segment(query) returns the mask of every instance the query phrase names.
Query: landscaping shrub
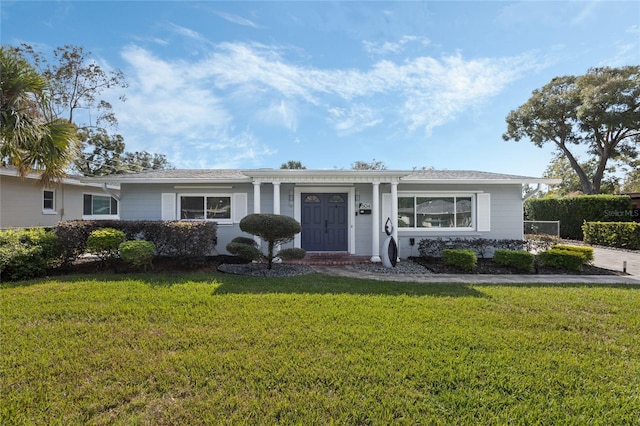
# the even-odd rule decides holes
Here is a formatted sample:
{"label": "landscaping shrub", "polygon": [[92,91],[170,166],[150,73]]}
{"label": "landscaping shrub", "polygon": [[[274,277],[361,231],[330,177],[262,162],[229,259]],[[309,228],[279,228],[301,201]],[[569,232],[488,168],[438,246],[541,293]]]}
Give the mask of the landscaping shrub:
{"label": "landscaping shrub", "polygon": [[477,257],[475,251],[470,249],[444,249],[443,252],[443,258],[445,263],[449,265],[457,267],[463,270],[468,272],[473,270],[477,264]]}
{"label": "landscaping shrub", "polygon": [[635,250],[640,250],[640,222],[585,222],[582,227],[584,237],[584,241],[590,244],[601,245],[611,247],[623,248]]}
{"label": "landscaping shrub", "polygon": [[7,230],[0,231],[0,280],[18,280],[31,278],[44,275],[49,267],[57,266],[60,260],[60,249],[56,237],[53,233],[42,228]]}
{"label": "landscaping shrub", "polygon": [[250,214],[242,219],[239,224],[241,231],[249,233],[258,236],[268,242],[268,254],[267,252],[268,269],[272,269],[272,263],[274,255],[273,250],[276,245],[285,243],[292,240],[296,234],[301,231],[301,224],[289,216],[272,214]]}
{"label": "landscaping shrub", "polygon": [[232,241],[226,245],[226,249],[228,252],[243,259],[254,261],[260,260],[263,256],[261,252],[255,244],[251,245],[241,242]]}
{"label": "landscaping shrub", "polygon": [[504,266],[512,267],[518,270],[526,272],[532,272],[534,268],[535,255],[526,251],[510,250],[497,250],[494,254],[493,261]]}
{"label": "landscaping shrub", "polygon": [[254,247],[258,247],[256,242],[253,238],[238,236],[240,237],[236,237],[230,242],[237,243],[246,244]]}
{"label": "landscaping shrub", "polygon": [[442,257],[444,249],[470,249],[474,251],[479,258],[491,257],[494,250],[501,249],[508,249],[515,250],[522,249],[525,245],[525,241],[521,240],[501,239],[466,238],[428,238],[420,241],[418,245],[418,249],[421,256],[426,258],[433,257]]}
{"label": "landscaping shrub", "polygon": [[528,220],[560,220],[560,237],[578,240],[583,240],[582,224],[586,221],[602,221],[602,222],[631,220],[631,216],[620,214],[631,211],[632,206],[630,197],[621,195],[585,195],[581,196],[553,198],[555,197],[530,198],[524,203],[525,215]]}
{"label": "landscaping shrub", "polygon": [[103,262],[110,261],[114,261],[116,257],[117,259],[119,246],[125,239],[125,233],[119,230],[111,228],[103,228],[92,231],[89,235],[86,245],[87,251],[99,257]]}
{"label": "landscaping shrub", "polygon": [[284,260],[298,260],[303,259],[306,255],[306,250],[301,248],[288,248],[279,251],[278,256],[279,257]]}
{"label": "landscaping shrub", "polygon": [[577,271],[581,271],[584,260],[583,255],[579,253],[570,251],[557,249],[553,248],[538,254],[538,258],[543,266],[547,266],[569,270]]}
{"label": "landscaping shrub", "polygon": [[138,240],[134,241],[128,241],[122,242],[119,246],[119,250],[120,258],[125,262],[135,267],[146,270],[152,266],[152,264],[156,249],[154,243],[147,241]]}
{"label": "landscaping shrub", "polygon": [[63,261],[68,264],[72,262],[86,251],[86,244],[89,234],[96,229],[105,228],[111,228],[120,230],[125,233],[127,240],[144,240],[152,242],[156,247],[157,256],[175,256],[187,258],[195,258],[213,255],[217,239],[217,223],[209,221],[190,221],[186,222],[174,221],[167,222],[161,221],[110,221],[70,221],[58,223],[54,230],[63,249]]}
{"label": "landscaping shrub", "polygon": [[594,250],[592,247],[569,245],[562,245],[558,244],[551,247],[553,249],[566,251],[578,254],[582,256],[584,264],[589,264],[593,262],[594,256]]}

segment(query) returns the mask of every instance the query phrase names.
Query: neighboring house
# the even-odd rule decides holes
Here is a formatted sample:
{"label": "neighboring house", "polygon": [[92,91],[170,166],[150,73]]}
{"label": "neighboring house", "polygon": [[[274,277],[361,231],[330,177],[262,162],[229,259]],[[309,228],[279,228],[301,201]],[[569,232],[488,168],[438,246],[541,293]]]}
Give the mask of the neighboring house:
{"label": "neighboring house", "polygon": [[291,216],[301,223],[302,230],[288,246],[301,247],[310,252],[344,252],[361,256],[370,256],[373,261],[380,261],[380,249],[385,237],[384,227],[388,217],[392,222],[401,257],[416,256],[419,240],[429,237],[478,237],[494,239],[523,239],[523,184],[558,184],[559,180],[470,171],[435,170],[413,171],[304,170],[258,169],[254,170],[165,170],[88,179],[87,182],[119,184],[121,189],[120,219],[128,220],[210,220],[218,223],[218,252],[225,253],[226,244],[238,235],[248,236],[239,229],[239,221],[249,213],[272,213]]}
{"label": "neighboring house", "polygon": [[22,227],[55,226],[57,222],[64,220],[76,220],[119,219],[119,187],[112,185],[106,186],[106,191],[103,184],[81,182],[78,177],[67,177],[60,183],[47,187],[43,187],[37,174],[30,174],[21,179],[14,168],[0,167],[0,229]]}

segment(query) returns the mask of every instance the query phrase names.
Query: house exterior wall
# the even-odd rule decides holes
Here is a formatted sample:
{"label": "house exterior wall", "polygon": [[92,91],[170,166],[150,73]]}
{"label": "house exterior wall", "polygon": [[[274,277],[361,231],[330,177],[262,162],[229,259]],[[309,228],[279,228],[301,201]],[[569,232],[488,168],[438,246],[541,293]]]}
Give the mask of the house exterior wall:
{"label": "house exterior wall", "polygon": [[[521,239],[523,235],[522,224],[522,197],[520,184],[465,185],[448,184],[444,185],[414,184],[399,183],[398,188],[398,195],[431,193],[444,194],[457,193],[490,194],[490,230],[482,232],[474,230],[422,229],[397,229],[399,252],[401,258],[418,255],[418,242],[425,238],[450,237],[459,237],[501,239]],[[120,219],[125,220],[162,220],[162,194],[175,194],[176,198],[183,194],[203,194],[207,193],[230,194],[244,194],[246,198],[246,214],[254,213],[254,185],[249,183],[222,185],[197,185],[151,184],[122,183],[121,188]],[[359,214],[359,204],[373,204],[373,185],[369,183],[357,183],[347,186],[337,186],[325,185],[323,191],[348,192],[352,195],[349,206],[350,224],[353,228],[353,237],[350,244],[349,251],[357,255],[368,256],[372,254],[373,235],[373,214]],[[280,214],[295,217],[296,207],[300,202],[299,194],[306,191],[306,187],[297,186],[291,183],[281,183],[280,188]],[[252,237],[240,230],[238,220],[231,223],[218,225],[218,241],[216,249],[219,254],[227,254],[225,247],[234,238],[238,236]],[[268,181],[260,185],[260,213],[273,213],[274,185]],[[386,237],[383,228],[385,219],[384,214],[389,211],[389,206],[384,207],[385,194],[390,194],[390,184],[381,184],[379,188],[380,202],[380,226],[376,226],[381,245]],[[285,248],[294,246],[292,242],[282,246]],[[414,246],[410,244],[410,238],[414,238]]]}
{"label": "house exterior wall", "polygon": [[[99,186],[78,184],[61,183],[51,187],[43,188],[38,179],[27,178],[23,179],[13,176],[2,174],[0,178],[0,228],[35,227],[51,227],[63,220],[81,220],[83,216],[83,194],[106,195]],[[54,210],[43,209],[43,189],[54,191]]]}

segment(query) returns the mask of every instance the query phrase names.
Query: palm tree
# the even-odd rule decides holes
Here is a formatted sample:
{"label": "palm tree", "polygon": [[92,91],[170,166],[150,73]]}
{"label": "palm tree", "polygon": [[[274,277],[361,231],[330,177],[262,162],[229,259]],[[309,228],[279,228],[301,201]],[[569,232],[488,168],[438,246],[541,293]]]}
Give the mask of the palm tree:
{"label": "palm tree", "polygon": [[51,111],[47,96],[49,91],[48,83],[26,59],[15,50],[1,46],[0,51],[0,157],[3,163],[17,167],[19,173],[22,177],[31,172],[40,172],[42,184],[46,184],[60,180],[66,174],[66,170],[78,153],[79,143],[75,126],[66,120],[55,117]]}

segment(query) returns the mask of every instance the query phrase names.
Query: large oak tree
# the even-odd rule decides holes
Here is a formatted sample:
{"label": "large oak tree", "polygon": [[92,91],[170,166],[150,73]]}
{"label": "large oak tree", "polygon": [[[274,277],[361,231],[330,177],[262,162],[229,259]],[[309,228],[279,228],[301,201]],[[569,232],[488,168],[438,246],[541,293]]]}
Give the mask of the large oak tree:
{"label": "large oak tree", "polygon": [[[505,141],[528,139],[540,148],[548,142],[554,143],[560,155],[565,156],[578,178],[584,194],[599,194],[608,161],[624,158],[633,160],[637,158],[640,141],[640,66],[627,66],[618,68],[603,67],[590,69],[585,75],[557,77],[540,89],[534,90],[529,100],[507,116],[507,131],[502,135]],[[595,160],[595,167],[591,176],[581,164],[577,156],[582,149]]]}

